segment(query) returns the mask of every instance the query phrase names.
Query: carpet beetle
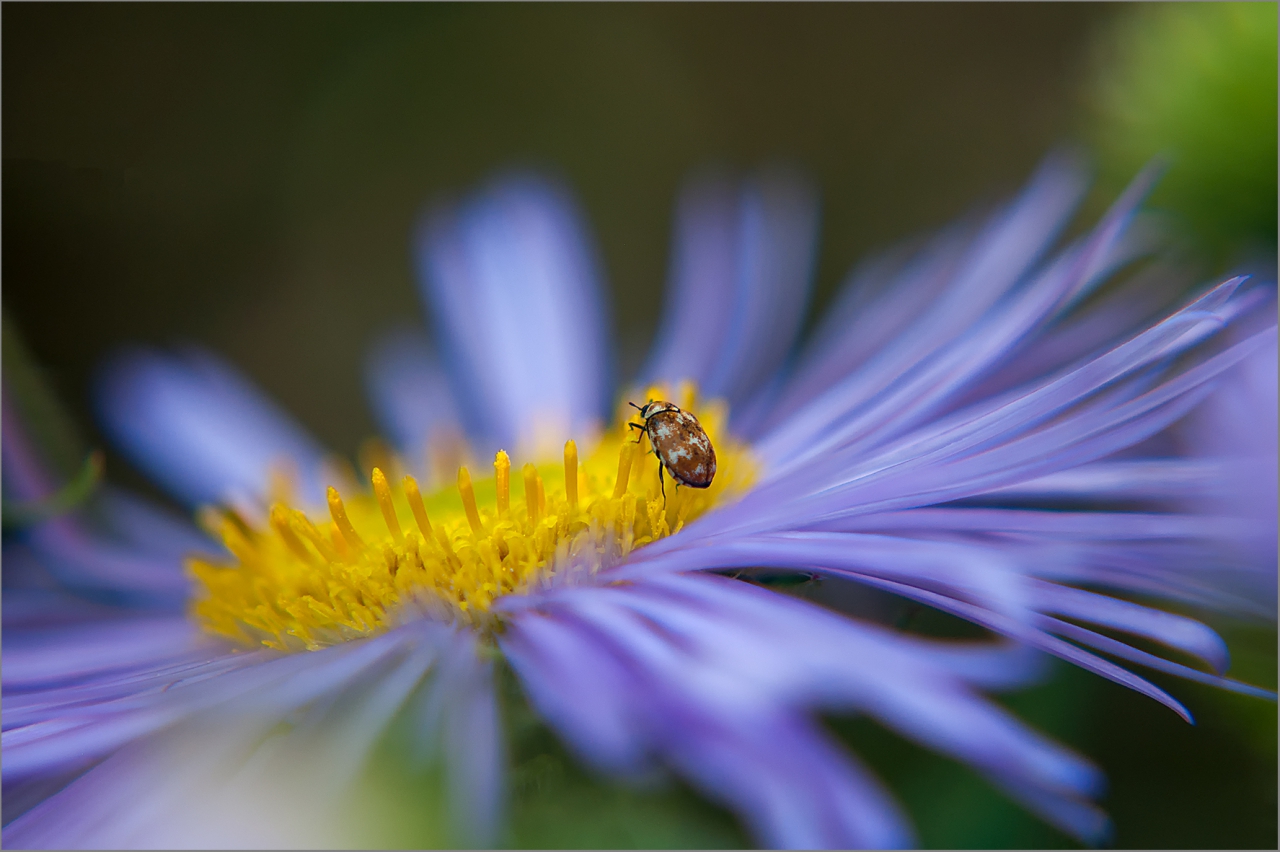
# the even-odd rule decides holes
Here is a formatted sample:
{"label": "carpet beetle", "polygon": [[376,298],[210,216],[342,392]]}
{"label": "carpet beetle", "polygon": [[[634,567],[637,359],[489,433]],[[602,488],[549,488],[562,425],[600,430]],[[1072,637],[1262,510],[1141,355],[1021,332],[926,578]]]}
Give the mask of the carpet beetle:
{"label": "carpet beetle", "polygon": [[643,425],[633,422],[629,424],[632,428],[642,429],[648,436],[654,452],[660,461],[659,476],[664,498],[663,468],[680,484],[695,488],[706,488],[711,484],[716,472],[716,456],[712,443],[694,415],[679,408],[670,402],[650,400],[644,407],[629,403],[638,410],[644,421]]}

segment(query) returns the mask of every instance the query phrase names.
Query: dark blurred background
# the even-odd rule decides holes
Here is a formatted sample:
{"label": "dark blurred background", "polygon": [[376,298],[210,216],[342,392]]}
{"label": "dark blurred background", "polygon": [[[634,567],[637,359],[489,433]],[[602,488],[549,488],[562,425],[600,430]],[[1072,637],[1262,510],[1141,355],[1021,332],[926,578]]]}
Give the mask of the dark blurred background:
{"label": "dark blurred background", "polygon": [[818,303],[867,250],[947,221],[976,202],[1015,189],[1046,151],[1070,133],[1074,91],[1091,31],[1114,10],[1095,5],[621,5],[49,5],[7,6],[3,17],[4,302],[68,401],[82,407],[92,365],[120,341],[193,338],[223,353],[262,383],[335,449],[348,450],[373,429],[363,405],[359,361],[371,334],[420,310],[409,265],[409,230],[426,202],[441,193],[466,190],[498,168],[517,163],[547,168],[565,177],[578,194],[599,243],[613,297],[624,368],[637,363],[656,323],[666,271],[672,205],[681,179],[708,162],[747,169],[778,158],[801,165],[821,188],[824,207]]}
{"label": "dark blurred background", "polygon": [[[469,188],[498,168],[526,164],[559,173],[577,192],[598,242],[612,295],[623,374],[638,365],[657,320],[666,273],[673,198],[689,170],[713,163],[743,170],[781,160],[805,169],[823,193],[823,222],[814,311],[819,312],[854,261],[871,249],[934,226],[1013,190],[1056,144],[1090,140],[1091,91],[1125,6],[1096,4],[608,5],[334,4],[5,4],[3,12],[3,303],[54,387],[94,444],[86,392],[94,366],[119,343],[194,340],[218,351],[256,379],[331,447],[348,452],[373,431],[361,385],[362,353],[377,331],[421,313],[409,262],[409,231],[427,201]],[[1029,720],[1098,759],[1116,784],[1108,803],[1121,846],[1275,847],[1275,707],[1172,684],[1204,718],[1200,727],[1187,727],[1150,701],[1075,672],[1017,701]],[[894,784],[921,825],[922,840],[940,846],[1066,844],[963,771],[855,726],[844,732]],[[1274,684],[1274,632],[1240,630],[1254,681]],[[108,456],[109,476],[138,485],[122,459]],[[1274,181],[1274,110],[1270,120],[1271,185]]]}

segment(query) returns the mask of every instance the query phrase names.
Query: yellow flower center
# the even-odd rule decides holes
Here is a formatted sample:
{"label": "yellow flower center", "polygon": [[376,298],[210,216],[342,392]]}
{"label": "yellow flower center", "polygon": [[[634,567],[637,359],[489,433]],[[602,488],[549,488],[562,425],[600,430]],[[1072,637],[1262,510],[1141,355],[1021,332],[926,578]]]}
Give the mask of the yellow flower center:
{"label": "yellow flower center", "polygon": [[[411,475],[392,483],[378,466],[372,470],[370,491],[343,496],[334,488],[328,488],[329,518],[314,518],[279,501],[256,524],[226,509],[216,514],[216,530],[235,559],[227,565],[193,557],[187,565],[198,586],[190,614],[207,630],[249,646],[264,645],[285,650],[311,650],[379,632],[414,614],[460,619],[484,626],[495,619],[490,606],[500,595],[525,593],[571,565],[594,571],[623,559],[637,547],[678,532],[687,523],[750,485],[757,469],[748,449],[724,432],[726,407],[716,401],[698,408],[692,386],[685,385],[677,404],[696,415],[715,447],[719,470],[708,489],[678,487],[668,478],[663,498],[657,462],[642,431],[629,428],[628,422],[641,422],[630,408],[620,411],[617,424],[581,459],[574,441],[566,442],[562,461],[523,464],[519,477],[524,492],[512,505],[511,461],[504,450],[496,453],[493,476],[474,480],[465,465],[458,470],[457,484],[425,495]],[[662,388],[652,388],[649,398],[666,399]]]}

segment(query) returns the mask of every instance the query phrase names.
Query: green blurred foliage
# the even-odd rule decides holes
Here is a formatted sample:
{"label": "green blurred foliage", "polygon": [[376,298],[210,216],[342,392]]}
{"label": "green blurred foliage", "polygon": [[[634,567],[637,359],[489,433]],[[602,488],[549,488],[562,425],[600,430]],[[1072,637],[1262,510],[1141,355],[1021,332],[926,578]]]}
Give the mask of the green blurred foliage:
{"label": "green blurred foliage", "polygon": [[6,311],[2,316],[3,327],[0,333],[0,358],[6,402],[14,407],[14,413],[24,425],[28,435],[42,459],[55,475],[71,478],[83,465],[88,449],[80,432],[65,410],[40,366],[36,362],[20,332]]}
{"label": "green blurred foliage", "polygon": [[1277,228],[1277,5],[1273,3],[1161,3],[1130,5],[1099,38],[1088,92],[1090,125],[1087,133],[1100,155],[1104,192],[1113,193],[1155,155],[1168,155],[1172,166],[1151,200],[1154,206],[1164,207],[1181,217],[1211,258],[1219,263],[1250,247],[1274,252]]}

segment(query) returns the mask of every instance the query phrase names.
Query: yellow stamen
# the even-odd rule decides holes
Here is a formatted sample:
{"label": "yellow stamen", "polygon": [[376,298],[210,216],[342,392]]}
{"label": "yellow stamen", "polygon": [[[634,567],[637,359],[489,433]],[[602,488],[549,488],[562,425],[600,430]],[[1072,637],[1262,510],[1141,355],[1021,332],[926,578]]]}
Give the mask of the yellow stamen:
{"label": "yellow stamen", "polygon": [[330,537],[331,545],[341,558],[350,553],[351,549],[347,541],[336,524],[330,528]]}
{"label": "yellow stamen", "polygon": [[252,561],[255,553],[255,549],[240,525],[232,520],[232,516],[228,515],[223,521],[221,531],[221,537],[228,550],[242,562]]}
{"label": "yellow stamen", "polygon": [[484,531],[479,514],[471,478],[468,469],[464,466],[459,468],[457,482],[467,519],[473,532],[478,533]]}
{"label": "yellow stamen", "polygon": [[288,510],[284,505],[277,503],[271,507],[269,514],[270,524],[286,545],[295,555],[306,561],[312,561],[312,555],[291,528]]}
{"label": "yellow stamen", "polygon": [[539,521],[538,483],[540,478],[534,465],[527,462],[522,469],[525,488],[525,498],[528,520],[531,526]]}
{"label": "yellow stamen", "polygon": [[627,440],[622,446],[619,457],[618,472],[613,494],[615,500],[621,498],[627,491],[635,443]]}
{"label": "yellow stamen", "polygon": [[338,554],[324,538],[302,511],[294,510],[290,519],[291,526],[296,533],[310,541],[325,559],[331,562],[338,560]]}
{"label": "yellow stamen", "polygon": [[494,464],[496,492],[496,507],[499,518],[505,518],[509,511],[509,475],[511,464],[509,456],[505,451],[500,450],[496,454]]}
{"label": "yellow stamen", "polygon": [[374,492],[384,520],[389,531],[397,542],[403,542],[404,535],[393,505],[391,491],[385,475],[380,468],[374,466],[371,477]]}
{"label": "yellow stamen", "polygon": [[406,475],[403,480],[403,485],[410,508],[417,524],[424,538],[428,540],[432,537],[432,529],[417,482],[411,475]]}
{"label": "yellow stamen", "polygon": [[[503,616],[493,606],[504,595],[527,593],[559,570],[566,560],[598,570],[666,536],[748,486],[756,474],[749,450],[724,433],[727,409],[715,400],[694,411],[715,445],[720,469],[710,489],[683,489],[663,501],[655,465],[641,464],[645,447],[625,425],[630,412],[623,413],[602,439],[582,455],[574,441],[565,442],[563,459],[545,459],[523,466],[526,512],[512,514],[509,455],[496,455],[493,478],[473,481],[467,468],[453,467],[440,487],[423,494],[417,480],[378,466],[371,489],[352,482],[345,504],[336,488],[329,491],[329,518],[312,518],[286,505],[273,505],[263,518],[241,517],[228,507],[200,512],[201,521],[222,537],[231,553],[226,564],[193,557],[187,567],[198,588],[191,605],[192,615],[206,630],[250,646],[260,643],[283,650],[315,649],[380,632],[422,612],[458,619],[483,630],[496,629]],[[418,525],[404,527],[394,507],[403,499]],[[377,530],[382,523],[391,534],[364,539],[355,530]],[[655,399],[675,399],[667,389],[656,389]],[[457,493],[451,478],[457,472]]]}
{"label": "yellow stamen", "polygon": [[327,499],[331,516],[342,539],[352,550],[359,550],[364,548],[364,541],[358,534],[349,520],[342,500],[337,490],[330,486],[327,491]]}
{"label": "yellow stamen", "polygon": [[578,453],[576,443],[572,440],[568,440],[564,448],[564,462],[566,497],[567,506],[574,511],[578,506]]}

